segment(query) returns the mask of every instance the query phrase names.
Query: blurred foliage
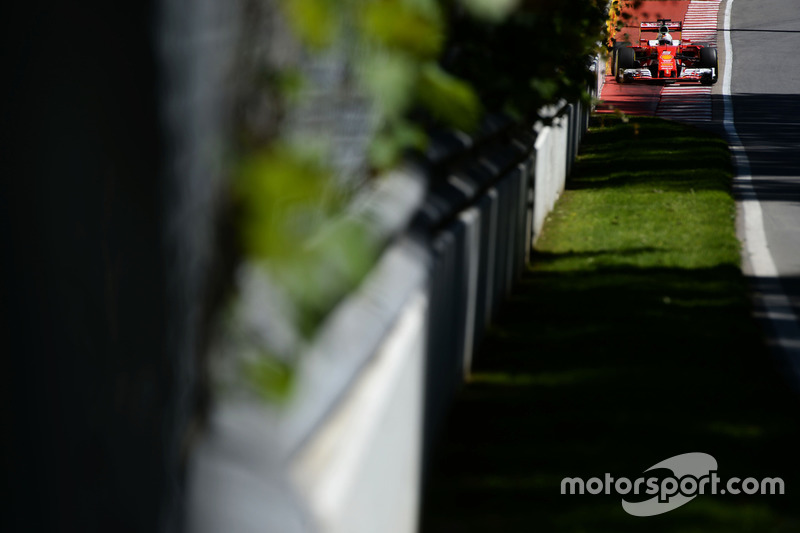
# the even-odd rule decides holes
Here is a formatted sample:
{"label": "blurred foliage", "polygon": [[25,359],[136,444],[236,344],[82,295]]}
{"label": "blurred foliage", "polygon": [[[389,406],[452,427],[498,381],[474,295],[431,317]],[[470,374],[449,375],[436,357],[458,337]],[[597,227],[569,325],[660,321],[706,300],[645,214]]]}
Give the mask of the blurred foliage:
{"label": "blurred foliage", "polygon": [[338,2],[334,0],[290,0],[284,2],[285,11],[292,27],[299,37],[308,45],[314,48],[322,48],[331,44],[334,39],[337,30],[336,17],[337,6]]}
{"label": "blurred foliage", "polygon": [[268,353],[263,353],[258,359],[246,362],[244,370],[262,399],[269,402],[282,402],[288,398],[294,384],[294,374],[290,365]]}
{"label": "blurred foliage", "polygon": [[493,22],[467,11],[455,9],[450,12],[450,35],[446,47],[448,51],[443,66],[455,75],[469,81],[488,110],[499,112],[509,112],[533,121],[542,107],[562,101],[588,101],[587,87],[593,75],[588,68],[590,58],[602,48],[605,40],[607,16],[605,0],[525,0],[519,2],[515,9],[500,22]]}
{"label": "blurred foliage", "polygon": [[[624,29],[632,17],[631,12],[637,9],[641,6],[643,0],[613,0],[609,5],[609,14],[606,26],[607,40],[607,46],[609,50],[613,48],[615,42],[617,42],[617,37],[620,30]],[[630,37],[622,34],[620,44]]]}
{"label": "blurred foliage", "polygon": [[415,57],[421,60],[435,60],[439,55],[444,37],[441,17],[436,9],[427,15],[401,1],[370,3],[366,5],[360,18],[363,31],[367,37],[389,49]]}
{"label": "blurred foliage", "polygon": [[297,309],[298,328],[305,337],[309,337],[324,316],[344,294],[353,289],[368,271],[377,253],[378,243],[363,221],[342,215],[343,206],[340,196],[327,194],[332,182],[324,163],[324,154],[317,154],[305,148],[284,144],[278,144],[267,150],[253,154],[243,160],[235,188],[235,199],[238,207],[242,249],[247,257],[263,265],[273,280],[286,290]]}
{"label": "blurred foliage", "polygon": [[[405,151],[426,147],[426,129],[435,126],[475,130],[485,112],[503,112],[531,122],[538,118],[538,111],[545,105],[588,98],[586,89],[592,75],[587,68],[591,56],[603,45],[607,19],[606,0],[280,0],[282,14],[306,55],[322,54],[345,39],[349,44],[336,49],[346,53],[358,89],[366,95],[375,116],[367,158],[376,172],[395,166]],[[328,312],[362,280],[379,254],[381,243],[365,221],[344,215],[346,203],[335,185],[325,151],[308,148],[324,144],[325,138],[289,143],[279,132],[261,146],[248,141],[242,145],[234,191],[241,249],[246,259],[260,263],[272,282],[280,285],[290,299],[298,333],[308,340]],[[267,390],[264,398],[289,393],[292,369],[275,355],[263,356],[263,361],[246,363],[245,373],[257,388]],[[298,104],[308,83],[296,66],[282,65],[263,80],[277,108],[286,109]],[[260,138],[244,131],[242,139]]]}
{"label": "blurred foliage", "polygon": [[261,152],[251,154],[243,160],[239,176],[235,184],[235,196],[240,205],[242,241],[244,251],[247,256],[260,260],[290,260],[301,250],[297,245],[318,231],[326,218],[339,207],[323,200],[330,177],[321,157],[302,152],[299,148],[278,143]]}
{"label": "blurred foliage", "polygon": [[429,109],[435,118],[452,125],[463,130],[471,130],[475,128],[479,118],[480,104],[476,94],[468,84],[443,70],[437,65],[430,64],[425,66],[421,73],[418,84],[419,101]]}
{"label": "blurred foliage", "polygon": [[480,19],[493,22],[500,22],[512,13],[514,9],[518,6],[520,0],[462,0],[463,4],[471,14]]}
{"label": "blurred foliage", "polygon": [[612,0],[609,6],[608,18],[606,24],[607,42],[607,46],[612,46],[612,42],[617,32],[623,24],[621,17],[623,0]]}

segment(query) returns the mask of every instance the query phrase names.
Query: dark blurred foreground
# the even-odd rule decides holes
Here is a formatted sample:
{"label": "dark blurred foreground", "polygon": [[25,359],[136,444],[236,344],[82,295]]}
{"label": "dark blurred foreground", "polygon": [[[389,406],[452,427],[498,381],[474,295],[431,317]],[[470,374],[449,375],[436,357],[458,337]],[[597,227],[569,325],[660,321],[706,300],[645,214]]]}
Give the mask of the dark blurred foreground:
{"label": "dark blurred foreground", "polygon": [[5,365],[3,373],[5,444],[3,456],[8,508],[2,515],[3,531],[159,531],[176,524],[178,437],[177,404],[191,391],[177,379],[180,363],[170,356],[168,335],[164,237],[163,132],[158,119],[157,84],[152,36],[153,2],[125,2],[100,5],[92,3],[16,4],[3,14],[1,125],[2,189],[0,193],[0,314],[0,339]]}
{"label": "dark blurred foreground", "polygon": [[[0,194],[0,341],[7,363],[3,383],[7,450],[4,454],[9,509],[1,518],[6,531],[172,531],[182,529],[183,475],[188,445],[207,402],[203,358],[210,314],[218,296],[215,277],[228,266],[215,263],[215,215],[227,160],[245,141],[257,145],[276,136],[278,116],[289,114],[268,105],[273,96],[254,80],[281,78],[257,64],[276,32],[263,31],[259,8],[272,2],[244,1],[231,8],[208,0],[104,4],[17,4],[4,12],[0,158],[3,185]],[[505,110],[507,101],[520,113],[534,115],[542,105],[583,93],[590,78],[586,61],[598,40],[604,14],[593,1],[545,4],[547,33],[528,43],[536,17],[522,16],[500,32],[453,9],[455,39],[468,35],[468,43],[448,43],[447,61],[457,74],[470,76],[488,110]],[[340,104],[363,100],[360,94],[339,95],[321,103],[322,114],[313,105],[293,117],[294,123],[324,136],[332,125],[350,144],[336,151],[341,168],[357,167],[366,175],[362,125],[374,119]],[[546,59],[540,63],[517,62],[508,50],[534,46],[544,50],[562,39],[568,46],[537,55]],[[352,85],[350,65],[312,64],[310,70],[325,81],[333,71],[344,85]],[[424,69],[444,87],[462,89],[437,69]],[[555,17],[569,19],[582,12],[583,26],[549,23]],[[271,59],[285,60],[281,46],[273,46]],[[243,57],[238,72],[225,69]],[[503,48],[494,57],[489,48],[494,43]],[[353,123],[340,121],[336,112],[344,113]],[[439,106],[448,99],[430,98]],[[228,30],[240,23],[241,33]]]}

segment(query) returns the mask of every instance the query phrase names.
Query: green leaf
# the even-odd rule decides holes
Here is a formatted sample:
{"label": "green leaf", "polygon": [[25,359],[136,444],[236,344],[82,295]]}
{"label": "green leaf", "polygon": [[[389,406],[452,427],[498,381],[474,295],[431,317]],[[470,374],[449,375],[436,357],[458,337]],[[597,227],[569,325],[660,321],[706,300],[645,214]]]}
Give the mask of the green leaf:
{"label": "green leaf", "polygon": [[331,44],[335,36],[337,28],[337,14],[336,3],[331,0],[283,0],[282,4],[285,12],[293,29],[303,42],[313,48],[323,48]]}
{"label": "green leaf", "polygon": [[244,161],[234,185],[234,194],[241,208],[240,228],[245,254],[260,259],[287,257],[296,253],[299,244],[317,231],[324,219],[324,214],[334,207],[324,201],[330,180],[330,174],[318,157],[280,143],[267,150],[253,154]]}
{"label": "green leaf", "polygon": [[294,383],[294,372],[291,366],[280,360],[266,353],[262,353],[258,359],[244,363],[244,375],[251,382],[264,401],[285,401],[291,393]]}
{"label": "green leaf", "polygon": [[427,136],[422,129],[406,121],[398,121],[375,137],[370,145],[369,154],[371,163],[378,169],[389,169],[398,163],[404,151],[411,148],[423,149],[427,143]]}
{"label": "green leaf", "polygon": [[538,93],[540,99],[546,102],[550,102],[554,101],[559,88],[559,84],[556,80],[547,78],[536,78],[531,81],[531,88]]}
{"label": "green leaf", "polygon": [[368,37],[389,48],[401,51],[423,60],[436,58],[440,53],[444,37],[443,28],[440,17],[427,16],[421,12],[413,9],[399,0],[389,0],[369,3],[364,10],[361,21],[364,32]]}
{"label": "green leaf", "polygon": [[369,59],[363,72],[363,78],[366,88],[372,96],[382,118],[391,120],[401,116],[406,112],[413,98],[414,88],[417,78],[417,67],[411,59],[400,54],[382,53],[376,53]]}
{"label": "green leaf", "polygon": [[501,21],[510,15],[519,3],[519,0],[461,0],[461,2],[470,13],[477,18],[492,22],[497,22]]}
{"label": "green leaf", "polygon": [[473,130],[477,125],[481,111],[481,105],[478,97],[470,85],[446,72],[434,63],[429,63],[422,68],[418,90],[418,97],[421,103],[432,112],[434,116],[455,127],[465,130]]}
{"label": "green leaf", "polygon": [[374,263],[378,253],[378,244],[370,229],[363,220],[351,218],[341,218],[335,221],[330,221],[324,231],[316,236],[308,246],[303,247],[301,254],[273,265],[271,269],[275,277],[288,292],[296,304],[300,318],[299,328],[302,334],[307,337],[311,336],[322,319],[344,295],[353,290],[367,274]]}

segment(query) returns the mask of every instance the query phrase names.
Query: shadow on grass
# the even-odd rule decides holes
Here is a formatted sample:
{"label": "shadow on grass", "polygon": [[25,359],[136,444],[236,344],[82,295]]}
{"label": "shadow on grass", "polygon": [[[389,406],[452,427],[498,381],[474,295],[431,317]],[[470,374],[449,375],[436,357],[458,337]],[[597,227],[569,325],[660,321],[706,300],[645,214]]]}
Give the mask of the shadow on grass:
{"label": "shadow on grass", "polygon": [[[422,531],[604,531],[714,531],[800,531],[800,510],[795,506],[800,479],[795,465],[799,443],[795,401],[773,369],[755,325],[748,329],[750,309],[737,268],[721,268],[693,271],[674,269],[646,270],[624,268],[587,273],[527,273],[476,360],[472,382],[463,390],[448,420],[428,488]],[[655,463],[678,454],[696,451],[708,453],[718,460],[720,477],[783,477],[787,494],[782,496],[702,496],[669,514],[638,519],[623,512],[619,496],[560,496],[560,482],[563,477],[624,476],[634,479]]]}
{"label": "shadow on grass", "polygon": [[[476,356],[471,380],[456,398],[432,461],[424,498],[422,532],[456,532],[774,532],[800,531],[798,452],[800,445],[798,401],[777,371],[754,320],[744,278],[731,260],[710,268],[645,268],[626,266],[622,260],[658,250],[646,243],[636,247],[537,254],[533,259],[536,270],[526,273]],[[649,467],[665,459],[686,452],[705,452],[717,458],[720,479],[780,477],[785,481],[785,495],[703,495],[666,514],[642,519],[625,514],[618,495],[560,495],[563,477],[639,477]],[[590,164],[577,166],[572,189],[617,187],[613,172],[599,172]],[[729,175],[716,173],[707,183],[686,179],[684,172],[676,174],[672,185],[688,192],[699,187],[728,189]],[[589,136],[583,154],[607,152],[608,135],[600,139]],[[650,137],[677,131],[671,123],[651,122]],[[696,165],[713,171],[718,155],[711,155]],[[616,258],[606,266],[590,265],[589,259]],[[629,126],[610,133],[621,136],[632,134]],[[616,151],[619,158],[631,157],[625,149]],[[650,173],[650,184],[661,179]]]}
{"label": "shadow on grass", "polygon": [[614,119],[594,118],[594,125],[607,124],[602,135],[588,135],[581,147],[582,163],[566,185],[569,190],[578,190],[594,188],[624,187],[639,184],[654,188],[673,191],[730,190],[730,179],[731,163],[726,143],[715,134],[697,129],[691,129],[692,135],[686,135],[687,126],[654,118],[638,117],[630,125]]}

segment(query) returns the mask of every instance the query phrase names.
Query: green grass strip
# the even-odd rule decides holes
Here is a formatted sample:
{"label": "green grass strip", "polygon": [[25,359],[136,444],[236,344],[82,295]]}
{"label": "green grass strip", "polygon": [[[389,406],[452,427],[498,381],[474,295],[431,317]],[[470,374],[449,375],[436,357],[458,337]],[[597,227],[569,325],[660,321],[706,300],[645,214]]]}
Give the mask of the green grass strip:
{"label": "green grass strip", "polygon": [[608,124],[588,136],[569,187],[555,210],[538,243],[538,251],[555,256],[559,261],[538,261],[535,267],[540,270],[591,270],[602,267],[677,268],[712,268],[739,265],[739,244],[734,230],[735,205],[730,193],[731,167],[726,142],[712,134],[669,121],[641,118],[627,123],[617,120],[607,120]]}
{"label": "green grass strip", "polygon": [[[488,532],[728,532],[800,531],[800,509],[796,504],[800,483],[796,460],[800,444],[796,397],[789,393],[772,362],[753,319],[745,283],[739,267],[739,244],[735,237],[730,158],[726,143],[711,133],[659,119],[633,118],[627,123],[610,118],[590,129],[567,189],[544,227],[533,262],[476,357],[472,378],[458,396],[440,440],[425,493],[422,531]],[[699,496],[680,508],[659,516],[639,518],[624,513],[618,495],[561,496],[560,483],[563,477],[635,477],[657,462],[686,452],[705,452],[717,458],[720,477],[783,477],[787,489],[784,496],[738,495]]]}

